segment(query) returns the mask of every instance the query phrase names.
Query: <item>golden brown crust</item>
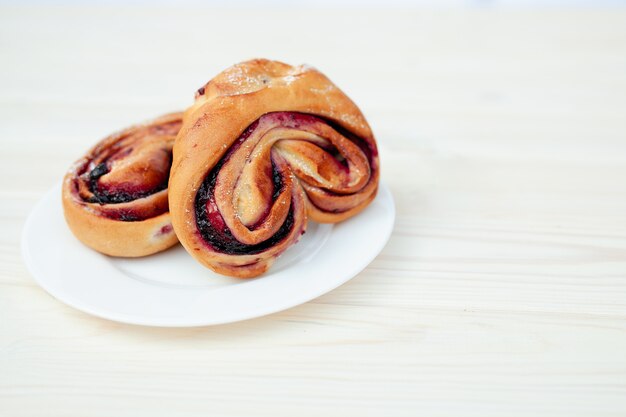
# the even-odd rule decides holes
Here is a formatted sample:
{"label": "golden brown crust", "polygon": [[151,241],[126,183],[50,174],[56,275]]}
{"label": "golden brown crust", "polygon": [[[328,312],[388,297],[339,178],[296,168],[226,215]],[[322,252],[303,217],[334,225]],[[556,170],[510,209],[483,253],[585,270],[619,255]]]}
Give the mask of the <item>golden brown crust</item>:
{"label": "golden brown crust", "polygon": [[[174,158],[170,180],[170,204],[174,228],[183,246],[201,263],[217,272],[242,277],[250,277],[265,272],[280,253],[297,241],[306,226],[307,217],[319,222],[334,223],[353,216],[367,206],[376,195],[379,174],[377,148],[371,129],[357,106],[325,76],[315,69],[304,66],[293,67],[280,62],[258,59],[236,65],[219,74],[198,91],[195,102],[184,114],[183,125],[174,145]],[[294,220],[293,231],[276,245],[254,254],[227,253],[208,243],[198,228],[196,195],[206,184],[205,180],[217,165],[219,169],[213,190],[216,208],[229,231],[239,243],[250,245],[258,245],[278,233],[291,209]],[[272,183],[272,170],[282,175],[282,192],[276,193],[276,185]],[[242,134],[250,135],[238,142]]]}
{"label": "golden brown crust", "polygon": [[167,185],[171,162],[171,153],[175,137],[182,123],[182,113],[172,113],[143,124],[131,127],[109,136],[98,143],[70,168],[63,181],[62,198],[65,218],[71,230],[78,239],[88,246],[107,255],[125,257],[137,257],[152,254],[166,249],[177,243],[168,208],[168,192]]}

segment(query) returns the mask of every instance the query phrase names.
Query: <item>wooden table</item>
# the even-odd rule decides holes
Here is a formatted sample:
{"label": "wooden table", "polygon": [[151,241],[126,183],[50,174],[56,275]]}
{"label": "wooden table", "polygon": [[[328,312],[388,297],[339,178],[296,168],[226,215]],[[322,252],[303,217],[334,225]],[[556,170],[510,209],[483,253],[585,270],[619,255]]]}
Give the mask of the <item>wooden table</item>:
{"label": "wooden table", "polygon": [[[0,416],[417,416],[607,416],[626,415],[626,11],[402,11],[207,10],[190,8],[4,8],[0,9],[0,199]],[[34,203],[61,178],[70,163],[99,138],[120,127],[190,105],[196,88],[231,63],[258,56],[312,64],[323,70],[361,106],[378,136],[384,179],[395,196],[398,217],[391,240],[377,259],[351,282],[313,301],[279,314],[229,325],[187,329],[144,328],[97,319],[62,305],[37,286],[26,270],[19,249],[21,226]]]}

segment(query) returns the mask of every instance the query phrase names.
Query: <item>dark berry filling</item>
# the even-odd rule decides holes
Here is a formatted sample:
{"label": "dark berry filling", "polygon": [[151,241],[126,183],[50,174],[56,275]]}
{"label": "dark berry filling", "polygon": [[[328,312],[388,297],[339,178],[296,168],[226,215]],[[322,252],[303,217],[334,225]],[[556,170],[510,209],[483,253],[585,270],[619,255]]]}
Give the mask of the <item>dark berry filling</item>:
{"label": "dark berry filling", "polygon": [[[285,221],[277,233],[269,239],[256,245],[249,245],[239,242],[232,234],[225,222],[215,202],[214,191],[217,177],[222,167],[259,125],[259,119],[256,119],[242,134],[205,178],[196,195],[195,202],[196,223],[200,234],[205,242],[214,249],[220,252],[237,255],[259,253],[273,246],[288,236],[294,226],[294,217],[293,206],[290,210]],[[277,124],[285,127],[298,128],[302,125],[322,121],[353,142],[361,148],[371,163],[377,152],[375,148],[371,148],[366,141],[360,138],[333,122],[308,114],[293,112],[276,112],[271,114]],[[274,188],[272,198],[274,202],[284,188],[283,179],[272,158],[272,177]],[[327,151],[348,170],[347,162],[334,146],[329,145]],[[263,222],[266,213],[259,222],[251,227],[252,231]]]}
{"label": "dark berry filling", "polygon": [[161,191],[167,190],[172,161],[172,147],[175,136],[179,131],[183,120],[173,116],[170,121],[164,123],[136,126],[102,140],[85,156],[75,168],[71,192],[82,205],[92,204],[89,210],[105,218],[128,222],[139,221],[158,216],[169,211],[167,194]]}
{"label": "dark berry filling", "polygon": [[149,196],[168,188],[169,169],[166,175],[164,181],[155,188],[148,190],[134,189],[136,190],[114,191],[109,191],[99,186],[98,182],[99,178],[108,173],[110,170],[106,162],[102,162],[89,172],[88,176],[89,180],[89,189],[93,195],[86,201],[90,203],[109,204],[114,204],[125,203]]}
{"label": "dark berry filling", "polygon": [[273,192],[272,199],[275,201],[283,190],[283,186],[284,186],[281,174],[277,170],[273,160],[272,161],[272,169],[273,187],[274,191]]}
{"label": "dark berry filling", "polygon": [[[231,233],[217,207],[214,196],[214,190],[217,178],[223,164],[228,161],[230,157],[252,133],[258,125],[258,120],[250,125],[205,178],[196,195],[195,204],[196,223],[199,231],[204,241],[217,251],[232,255],[254,254],[259,253],[275,245],[288,236],[294,226],[294,216],[292,207],[281,227],[271,238],[256,245],[250,245],[239,242]],[[272,175],[274,187],[273,197],[274,201],[281,192],[284,185],[281,175],[272,160]]]}
{"label": "dark berry filling", "polygon": [[167,225],[162,226],[158,233],[157,232],[157,236],[160,236],[168,234],[173,232],[173,228],[171,224],[167,224]]}
{"label": "dark berry filling", "polygon": [[[293,207],[289,212],[285,221],[277,233],[267,240],[255,245],[250,245],[239,242],[231,233],[217,207],[214,196],[214,189],[218,173],[223,164],[228,159],[222,159],[206,177],[196,195],[195,206],[196,221],[198,229],[204,241],[216,250],[223,253],[236,255],[253,254],[259,253],[275,245],[288,236],[293,227],[294,221]],[[282,186],[282,180],[279,173],[274,169],[275,196],[278,196],[275,190]]]}

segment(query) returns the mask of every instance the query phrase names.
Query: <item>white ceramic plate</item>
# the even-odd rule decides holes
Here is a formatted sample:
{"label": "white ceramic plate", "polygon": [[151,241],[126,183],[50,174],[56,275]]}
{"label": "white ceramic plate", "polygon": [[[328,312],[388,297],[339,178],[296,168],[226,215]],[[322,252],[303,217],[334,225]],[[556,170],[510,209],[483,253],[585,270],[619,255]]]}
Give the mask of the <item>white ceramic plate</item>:
{"label": "white ceramic plate", "polygon": [[374,202],[360,214],[338,225],[325,225],[309,222],[307,232],[298,243],[286,251],[276,262],[269,272],[258,278],[245,280],[221,276],[203,267],[191,258],[180,245],[159,254],[137,259],[116,258],[103,255],[84,246],[72,235],[63,218],[60,184],[47,193],[31,212],[25,224],[22,240],[22,251],[27,266],[37,282],[49,293],[66,304],[93,315],[116,321],[141,325],[179,327],[210,325],[238,321],[277,312],[311,300],[343,284],[364,269],[383,248],[391,233],[395,216],[394,202],[390,191],[382,184]]}

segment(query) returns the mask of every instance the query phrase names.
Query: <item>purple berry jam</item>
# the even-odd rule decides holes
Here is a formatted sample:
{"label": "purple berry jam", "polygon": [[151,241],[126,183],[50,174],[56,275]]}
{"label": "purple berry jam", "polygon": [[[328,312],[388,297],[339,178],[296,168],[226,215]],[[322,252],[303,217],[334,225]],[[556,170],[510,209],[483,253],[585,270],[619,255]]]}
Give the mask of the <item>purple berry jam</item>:
{"label": "purple berry jam", "polygon": [[[239,242],[231,233],[218,209],[215,201],[214,192],[217,177],[223,165],[257,127],[259,121],[256,121],[248,127],[240,137],[231,147],[219,163],[212,169],[203,182],[196,195],[195,204],[196,223],[199,231],[204,241],[217,251],[228,254],[239,255],[259,253],[275,245],[287,237],[293,228],[294,220],[293,208],[291,208],[283,225],[270,239],[255,245],[250,245]],[[273,197],[274,201],[283,189],[283,181],[281,175],[272,162],[272,175],[274,187]]]}

